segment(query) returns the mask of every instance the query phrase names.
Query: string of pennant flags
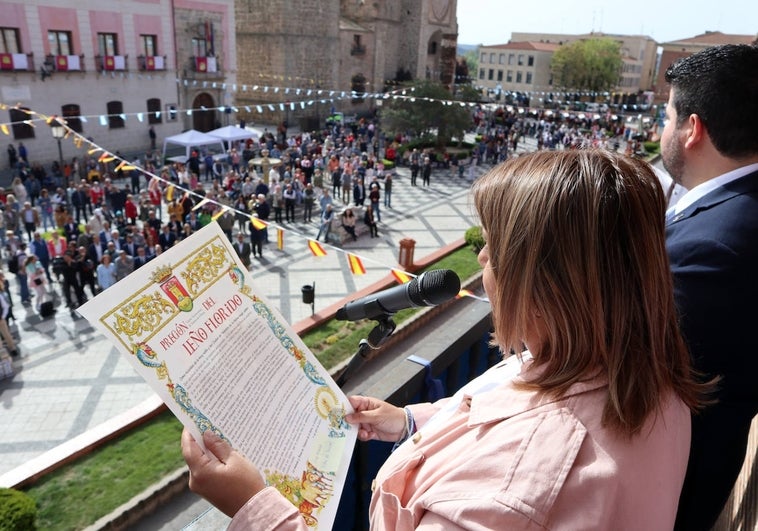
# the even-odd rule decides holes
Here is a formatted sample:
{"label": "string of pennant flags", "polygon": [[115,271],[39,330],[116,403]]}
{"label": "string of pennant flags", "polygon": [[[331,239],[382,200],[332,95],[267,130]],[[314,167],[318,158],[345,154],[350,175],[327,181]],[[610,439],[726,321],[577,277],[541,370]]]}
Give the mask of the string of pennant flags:
{"label": "string of pennant flags", "polygon": [[[204,196],[145,169],[110,152],[90,139],[86,138],[69,127],[63,118],[53,115],[48,116],[30,109],[18,109],[30,115],[30,122],[41,121],[48,125],[56,125],[65,128],[64,140],[70,138],[77,149],[86,149],[89,156],[97,155],[98,163],[116,163],[114,171],[138,171],[164,184],[166,188],[165,195],[167,201],[171,202],[181,194],[183,199],[193,197],[199,199],[191,210],[197,211],[211,204],[217,209],[210,218],[215,221],[225,214],[231,213],[249,217],[250,222],[257,231],[270,227],[276,229],[276,248],[283,251],[285,244],[285,233],[290,233],[295,236],[307,240],[307,247],[315,258],[325,257],[331,251],[345,254],[352,274],[358,276],[366,274],[365,262],[371,262],[388,269],[396,280],[402,284],[408,282],[417,275],[387,265],[382,262],[350,252],[324,242],[323,244],[293,229],[285,228],[229,206],[209,197]],[[486,298],[478,297],[468,290],[462,289],[456,298],[468,297],[487,302]],[[7,135],[7,124],[0,124],[0,129]],[[8,106],[0,102],[0,110],[6,110]]]}
{"label": "string of pennant flags", "polygon": [[[108,126],[110,117],[118,117],[125,121],[132,116],[143,123],[147,117],[154,116],[158,118],[167,112],[191,116],[196,112],[217,111],[223,113],[231,112],[239,113],[242,108],[248,113],[259,113],[303,109],[318,103],[324,104],[347,100],[360,99],[389,100],[403,100],[411,103],[422,102],[436,103],[447,106],[475,107],[481,104],[476,102],[448,99],[433,98],[414,95],[415,87],[405,87],[386,92],[362,92],[326,89],[261,85],[242,85],[232,84],[231,89],[235,92],[265,93],[286,95],[302,96],[306,99],[278,102],[264,102],[235,105],[220,105],[215,107],[183,108],[172,109],[171,111],[137,112],[71,116],[85,123],[94,120],[104,127]],[[208,86],[226,89],[227,83],[177,79],[177,83],[187,86],[200,84],[204,87]],[[26,120],[0,123],[0,129],[5,135],[10,135],[8,127],[21,123],[33,125],[34,118]],[[18,104],[10,107],[24,111],[28,111]],[[508,107],[524,107],[517,104]],[[8,104],[3,104],[3,109],[8,108]],[[33,112],[29,116],[39,115]]]}

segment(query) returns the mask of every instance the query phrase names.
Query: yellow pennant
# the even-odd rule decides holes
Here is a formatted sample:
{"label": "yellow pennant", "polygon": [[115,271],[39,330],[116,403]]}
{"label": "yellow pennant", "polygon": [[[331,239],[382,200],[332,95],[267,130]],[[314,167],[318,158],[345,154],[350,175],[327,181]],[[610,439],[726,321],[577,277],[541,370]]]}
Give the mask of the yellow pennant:
{"label": "yellow pennant", "polygon": [[361,260],[358,256],[348,253],[348,260],[351,272],[354,275],[363,275],[367,272]]}
{"label": "yellow pennant", "polygon": [[315,257],[321,257],[326,256],[326,252],[318,241],[308,239],[308,246],[310,250]]}

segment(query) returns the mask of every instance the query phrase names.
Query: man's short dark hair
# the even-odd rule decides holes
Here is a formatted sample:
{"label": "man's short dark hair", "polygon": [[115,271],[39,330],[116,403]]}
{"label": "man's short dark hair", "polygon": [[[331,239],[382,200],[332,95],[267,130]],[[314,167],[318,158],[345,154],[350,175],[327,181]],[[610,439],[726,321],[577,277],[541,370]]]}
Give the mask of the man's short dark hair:
{"label": "man's short dark hair", "polygon": [[676,111],[679,125],[692,114],[697,114],[702,121],[714,146],[725,156],[735,158],[747,157],[758,153],[758,45],[723,45],[709,48],[676,61],[666,70],[665,79],[675,90],[672,106]]}

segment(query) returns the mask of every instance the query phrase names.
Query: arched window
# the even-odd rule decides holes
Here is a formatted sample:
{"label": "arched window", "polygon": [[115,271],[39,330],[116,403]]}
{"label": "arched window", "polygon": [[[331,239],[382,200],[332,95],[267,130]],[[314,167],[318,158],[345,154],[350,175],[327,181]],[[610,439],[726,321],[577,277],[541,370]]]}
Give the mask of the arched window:
{"label": "arched window", "polygon": [[148,122],[150,124],[157,124],[163,122],[161,112],[161,100],[158,98],[151,98],[147,100]]}
{"label": "arched window", "polygon": [[111,101],[107,103],[108,124],[110,129],[121,128],[125,128],[125,121],[122,116],[123,112],[123,105],[121,101]]}
{"label": "arched window", "polygon": [[65,120],[68,126],[74,131],[78,133],[82,133],[83,131],[79,104],[64,104],[62,107],[61,113]]}

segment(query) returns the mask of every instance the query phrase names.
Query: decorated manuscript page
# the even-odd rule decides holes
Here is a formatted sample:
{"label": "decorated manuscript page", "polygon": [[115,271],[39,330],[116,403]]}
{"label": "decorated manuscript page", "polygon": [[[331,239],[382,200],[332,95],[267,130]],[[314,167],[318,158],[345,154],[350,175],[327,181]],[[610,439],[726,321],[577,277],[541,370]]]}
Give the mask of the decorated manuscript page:
{"label": "decorated manuscript page", "polygon": [[240,261],[232,245],[216,223],[212,223],[144,265],[78,309],[81,314],[106,335],[202,445],[201,433],[209,429],[226,439],[260,469],[268,484],[274,486],[299,509],[307,524],[314,528],[331,529],[358,431],[343,419],[352,410],[344,394],[275,308],[254,292],[250,274]]}

